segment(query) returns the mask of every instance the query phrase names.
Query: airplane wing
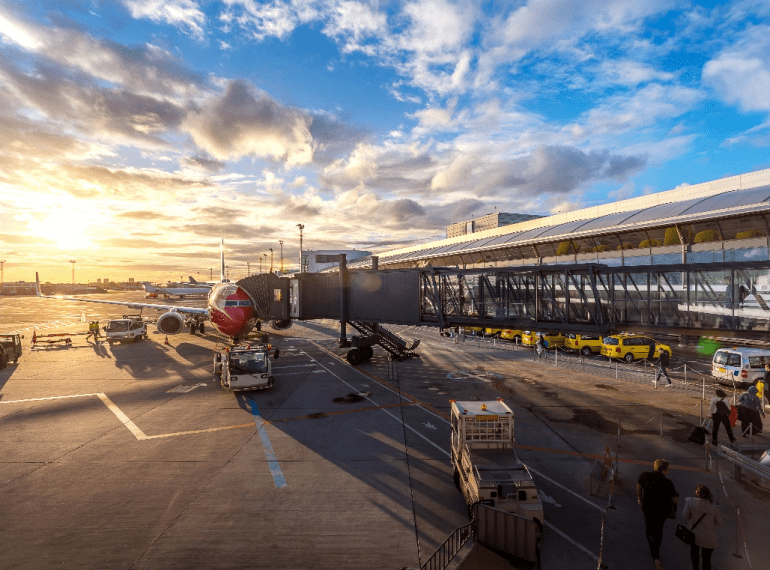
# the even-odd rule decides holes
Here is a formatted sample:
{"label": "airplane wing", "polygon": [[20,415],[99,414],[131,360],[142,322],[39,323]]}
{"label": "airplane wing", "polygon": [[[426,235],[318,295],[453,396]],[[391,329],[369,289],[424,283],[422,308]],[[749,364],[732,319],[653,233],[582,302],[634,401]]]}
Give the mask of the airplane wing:
{"label": "airplane wing", "polygon": [[137,309],[153,309],[161,311],[173,311],[184,314],[199,315],[208,315],[208,310],[204,308],[198,308],[182,306],[154,304],[150,303],[138,303],[126,301],[115,301],[91,299],[77,297],[54,295],[56,296],[44,295],[41,293],[38,273],[36,273],[36,293],[38,297],[53,299],[58,299],[105,304],[117,305]]}

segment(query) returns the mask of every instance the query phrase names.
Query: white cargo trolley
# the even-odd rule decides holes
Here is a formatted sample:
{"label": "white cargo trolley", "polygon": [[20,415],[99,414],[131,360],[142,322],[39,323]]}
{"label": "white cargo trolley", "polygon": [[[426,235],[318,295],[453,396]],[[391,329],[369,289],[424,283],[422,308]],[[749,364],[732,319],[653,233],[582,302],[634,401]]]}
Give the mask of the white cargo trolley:
{"label": "white cargo trolley", "polygon": [[510,512],[536,522],[542,531],[543,509],[535,484],[529,471],[515,454],[514,412],[499,398],[493,401],[451,401],[451,458],[455,483],[470,507],[477,503],[491,506],[501,510]]}

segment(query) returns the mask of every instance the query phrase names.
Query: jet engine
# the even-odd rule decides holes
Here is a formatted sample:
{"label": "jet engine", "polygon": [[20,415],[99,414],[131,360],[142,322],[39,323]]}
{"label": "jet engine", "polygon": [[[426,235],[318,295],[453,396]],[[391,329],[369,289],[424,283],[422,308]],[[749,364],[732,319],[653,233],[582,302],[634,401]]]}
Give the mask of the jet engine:
{"label": "jet engine", "polygon": [[285,319],[283,320],[273,320],[270,324],[273,329],[278,330],[284,330],[290,328],[292,325],[292,319]]}
{"label": "jet engine", "polygon": [[157,330],[163,334],[172,335],[180,333],[184,329],[185,321],[184,316],[176,312],[171,311],[160,316],[157,321]]}

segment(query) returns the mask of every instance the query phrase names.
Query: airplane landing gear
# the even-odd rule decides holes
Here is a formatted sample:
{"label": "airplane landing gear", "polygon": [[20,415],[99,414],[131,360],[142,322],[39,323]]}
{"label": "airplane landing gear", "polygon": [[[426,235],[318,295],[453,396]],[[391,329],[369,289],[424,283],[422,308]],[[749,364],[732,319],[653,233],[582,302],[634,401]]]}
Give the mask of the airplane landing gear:
{"label": "airplane landing gear", "polygon": [[367,346],[357,349],[353,349],[348,352],[346,357],[348,361],[351,365],[355,366],[369,359],[373,356],[374,352],[372,346]]}

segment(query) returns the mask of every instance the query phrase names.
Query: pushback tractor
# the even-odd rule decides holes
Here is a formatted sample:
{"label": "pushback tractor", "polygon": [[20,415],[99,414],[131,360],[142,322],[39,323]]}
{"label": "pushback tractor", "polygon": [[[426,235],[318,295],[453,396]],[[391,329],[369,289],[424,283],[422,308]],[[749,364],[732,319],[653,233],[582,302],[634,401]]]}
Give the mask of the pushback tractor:
{"label": "pushback tractor", "polygon": [[489,401],[451,401],[451,459],[455,484],[462,493],[470,509],[477,502],[510,512],[536,522],[542,534],[543,508],[531,473],[515,454],[514,412],[501,400]]}

